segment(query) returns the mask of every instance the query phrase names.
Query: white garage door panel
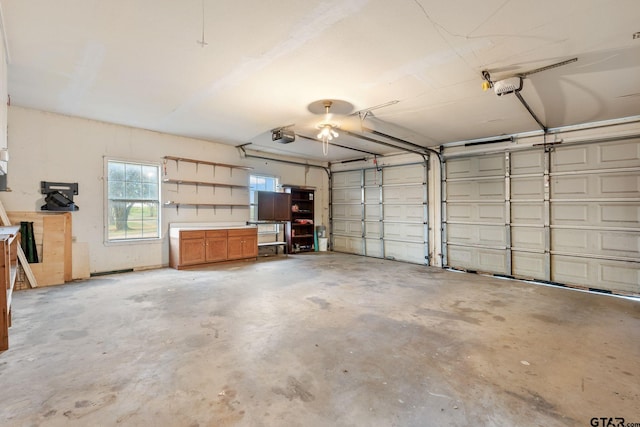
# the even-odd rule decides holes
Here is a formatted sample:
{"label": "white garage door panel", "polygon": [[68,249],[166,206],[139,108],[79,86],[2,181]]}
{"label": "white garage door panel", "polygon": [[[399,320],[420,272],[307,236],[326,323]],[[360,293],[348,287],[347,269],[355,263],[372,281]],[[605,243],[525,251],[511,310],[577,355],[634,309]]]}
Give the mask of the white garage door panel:
{"label": "white garage door panel", "polygon": [[362,240],[359,238],[350,238],[350,237],[334,235],[333,238],[333,249],[334,251],[350,253],[362,255],[363,253],[362,244]]}
{"label": "white garage door panel", "polygon": [[382,176],[382,172],[374,169],[364,170],[364,185],[367,186],[377,186],[381,184]]}
{"label": "white garage door panel", "polygon": [[401,224],[384,222],[384,238],[403,241],[407,241],[424,243],[424,228],[422,224]]}
{"label": "white garage door panel", "polygon": [[332,200],[333,203],[352,203],[355,201],[359,201],[361,197],[361,188],[345,188],[343,189],[333,189]]}
{"label": "white garage door panel", "polygon": [[504,154],[500,154],[496,155],[481,156],[472,158],[452,159],[447,161],[447,176],[449,179],[468,178],[504,175],[505,169]]}
{"label": "white garage door panel", "polygon": [[512,265],[513,275],[518,277],[541,280],[545,280],[545,255],[538,253],[532,253],[513,251],[512,256]]}
{"label": "white garage door panel", "polygon": [[375,205],[365,205],[365,219],[370,220],[378,220],[381,218],[382,212],[381,205],[377,204]]}
{"label": "white garage door panel", "polygon": [[375,257],[380,258],[384,257],[383,248],[383,242],[379,239],[366,239],[365,242],[366,248],[366,252],[367,256]]}
{"label": "white garage door panel", "polygon": [[542,225],[544,224],[545,209],[543,203],[531,203],[511,202],[511,218],[512,224],[519,224]]}
{"label": "white garage door panel", "polygon": [[333,228],[333,232],[337,235],[358,236],[362,236],[362,225],[360,221],[335,221]]}
{"label": "white garage door panel", "polygon": [[580,170],[593,170],[623,168],[640,166],[640,145],[637,140],[629,139],[630,140],[598,144],[582,145],[570,147],[558,147],[555,151],[551,161],[553,171],[558,172]]}
{"label": "white garage door panel", "polygon": [[422,224],[424,216],[424,209],[422,205],[417,206],[405,205],[385,205],[384,210],[384,215],[385,221],[405,221],[416,222]]}
{"label": "white garage door panel", "polygon": [[365,188],[365,203],[368,204],[379,204],[380,202],[380,188],[378,187],[369,187]]}
{"label": "white garage door panel", "polygon": [[542,174],[544,170],[544,154],[542,150],[538,150],[534,151],[530,151],[511,153],[510,156],[511,175],[538,174]]}
{"label": "white garage door panel", "polygon": [[544,192],[543,179],[540,177],[528,177],[524,178],[513,178],[511,181],[511,200],[526,199],[533,199],[541,201],[544,197]]}
{"label": "white garage door panel", "polygon": [[459,181],[447,182],[447,201],[449,202],[471,200],[505,200],[504,179],[498,180],[492,180]]}
{"label": "white garage door panel", "polygon": [[596,230],[572,229],[553,229],[551,235],[552,251],[557,252],[580,254],[591,254],[599,256],[635,258],[640,258],[640,232],[627,232]]}
{"label": "white garage door panel", "polygon": [[640,204],[636,202],[613,202],[605,204],[599,204],[588,202],[581,202],[555,202],[551,207],[551,213],[552,223],[556,225],[586,226],[601,227],[622,227],[635,228],[640,227]]}
{"label": "white garage door panel", "polygon": [[503,274],[506,274],[506,269],[507,259],[504,251],[480,248],[472,248],[450,245],[447,247],[448,253],[448,257],[456,260],[456,267],[460,267],[466,269]]}
{"label": "white garage door panel", "polygon": [[365,222],[365,237],[370,238],[375,238],[379,239],[382,235],[381,231],[382,225],[379,221],[375,222]]}
{"label": "white garage door panel", "polygon": [[552,281],[583,286],[600,289],[606,289],[619,292],[631,293],[640,294],[640,270],[637,263],[611,260],[599,260],[595,263],[593,259],[562,256],[556,256],[552,258]]}
{"label": "white garage door panel", "polygon": [[504,224],[506,218],[505,215],[505,208],[504,203],[480,203],[449,203],[447,206],[447,214],[450,222],[472,222],[495,223]]}
{"label": "white garage door panel", "polygon": [[361,218],[362,212],[362,207],[359,205],[346,205],[334,204],[333,209],[333,216],[337,219],[358,220]]}
{"label": "white garage door panel", "polygon": [[420,244],[395,242],[391,241],[385,241],[385,254],[386,258],[415,263],[419,263],[423,264],[427,261],[424,258],[424,245]]}
{"label": "white garage door panel", "polygon": [[481,225],[459,224],[447,224],[447,242],[453,243],[475,245],[498,247],[506,247],[506,227],[503,225]]}
{"label": "white garage door panel", "polygon": [[332,174],[332,187],[334,190],[338,188],[351,187],[360,187],[361,183],[361,171],[350,171],[348,172],[336,172]]}
{"label": "white garage door panel", "polygon": [[636,198],[640,197],[640,175],[636,172],[630,172],[626,173],[607,173],[573,176],[567,176],[553,177],[552,182],[551,195],[552,199],[574,199],[597,198]]}
{"label": "white garage door panel", "polygon": [[423,189],[422,185],[412,185],[408,186],[401,186],[383,187],[383,200],[385,204],[390,203],[401,203],[422,204],[424,199]]}
{"label": "white garage door panel", "polygon": [[384,185],[395,184],[402,184],[402,185],[410,183],[422,184],[425,180],[424,175],[424,165],[406,165],[408,166],[390,167],[383,169],[383,181]]}
{"label": "white garage door panel", "polygon": [[543,251],[545,250],[545,230],[541,227],[536,228],[534,227],[517,227],[513,226],[511,230],[511,245],[514,250],[521,249],[525,249]]}

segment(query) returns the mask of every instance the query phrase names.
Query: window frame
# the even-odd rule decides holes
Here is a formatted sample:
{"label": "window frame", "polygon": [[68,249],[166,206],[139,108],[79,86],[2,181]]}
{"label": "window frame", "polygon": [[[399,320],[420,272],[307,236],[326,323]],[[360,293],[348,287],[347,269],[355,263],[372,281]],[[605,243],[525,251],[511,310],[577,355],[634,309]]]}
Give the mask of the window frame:
{"label": "window frame", "polygon": [[[104,169],[103,173],[104,191],[103,201],[104,205],[103,214],[103,240],[105,245],[125,245],[145,243],[161,242],[163,237],[162,228],[162,166],[160,162],[154,162],[142,160],[136,160],[114,157],[108,157],[104,156]],[[119,238],[115,239],[110,237],[109,226],[110,228],[110,205],[111,201],[109,191],[109,165],[112,163],[120,163],[141,166],[150,166],[156,168],[157,172],[157,198],[147,200],[152,203],[157,203],[157,236],[150,237]]]}

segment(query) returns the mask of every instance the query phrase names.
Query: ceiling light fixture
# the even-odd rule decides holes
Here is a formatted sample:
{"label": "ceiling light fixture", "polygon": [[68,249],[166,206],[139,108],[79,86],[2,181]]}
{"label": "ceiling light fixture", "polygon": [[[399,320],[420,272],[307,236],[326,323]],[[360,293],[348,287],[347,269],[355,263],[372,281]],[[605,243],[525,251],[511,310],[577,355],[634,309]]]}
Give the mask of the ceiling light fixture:
{"label": "ceiling light fixture", "polygon": [[323,146],[323,153],[326,157],[328,154],[329,141],[330,141],[339,136],[338,132],[336,130],[338,126],[337,124],[330,122],[330,117],[329,110],[332,104],[332,101],[324,101],[323,105],[325,109],[325,120],[316,126],[320,130],[316,137],[322,140]]}

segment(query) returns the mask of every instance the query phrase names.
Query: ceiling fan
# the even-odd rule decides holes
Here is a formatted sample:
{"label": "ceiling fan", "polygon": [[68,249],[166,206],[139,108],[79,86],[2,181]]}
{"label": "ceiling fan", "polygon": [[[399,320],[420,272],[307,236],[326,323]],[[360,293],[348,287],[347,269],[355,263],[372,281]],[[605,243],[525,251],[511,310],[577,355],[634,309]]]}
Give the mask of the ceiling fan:
{"label": "ceiling fan", "polygon": [[483,70],[482,73],[483,82],[482,87],[485,91],[491,88],[493,88],[496,95],[500,96],[511,93],[522,91],[523,84],[523,80],[530,75],[567,65],[571,63],[575,62],[579,59],[575,57],[570,59],[561,61],[553,64],[541,67],[498,80],[492,80],[489,70]]}

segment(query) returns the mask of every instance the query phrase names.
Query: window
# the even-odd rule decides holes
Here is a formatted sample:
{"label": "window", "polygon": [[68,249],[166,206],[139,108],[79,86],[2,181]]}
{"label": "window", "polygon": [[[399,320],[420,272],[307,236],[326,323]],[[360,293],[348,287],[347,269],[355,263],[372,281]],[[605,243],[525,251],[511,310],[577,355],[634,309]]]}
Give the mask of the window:
{"label": "window", "polygon": [[[257,221],[257,214],[256,191],[276,191],[278,184],[278,178],[270,176],[250,175],[250,183],[249,187],[250,191],[250,221]],[[274,224],[260,224],[257,231],[261,234],[278,234],[279,230],[278,226]]]}
{"label": "window", "polygon": [[108,242],[123,241],[131,241],[145,239],[154,239],[160,237],[160,166],[156,164],[149,164],[107,160],[107,228],[106,237]]}
{"label": "window", "polygon": [[249,186],[250,190],[250,220],[255,221],[257,220],[257,215],[256,192],[259,191],[276,191],[278,183],[278,179],[270,176],[250,175],[250,182]]}

